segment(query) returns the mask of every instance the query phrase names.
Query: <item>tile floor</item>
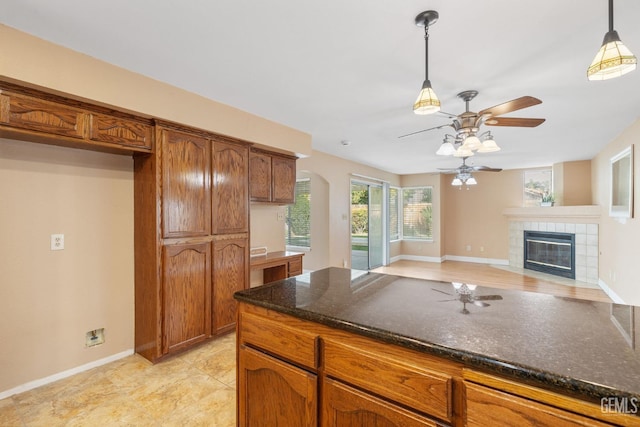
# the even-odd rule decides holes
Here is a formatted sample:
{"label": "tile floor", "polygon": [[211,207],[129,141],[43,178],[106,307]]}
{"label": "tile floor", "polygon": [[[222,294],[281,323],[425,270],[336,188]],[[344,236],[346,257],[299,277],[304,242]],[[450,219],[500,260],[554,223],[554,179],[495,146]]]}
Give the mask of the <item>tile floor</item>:
{"label": "tile floor", "polygon": [[136,354],[44,386],[0,400],[0,427],[26,426],[197,426],[220,427],[235,426],[235,364],[235,334],[232,333],[205,344],[193,350],[154,365]]}

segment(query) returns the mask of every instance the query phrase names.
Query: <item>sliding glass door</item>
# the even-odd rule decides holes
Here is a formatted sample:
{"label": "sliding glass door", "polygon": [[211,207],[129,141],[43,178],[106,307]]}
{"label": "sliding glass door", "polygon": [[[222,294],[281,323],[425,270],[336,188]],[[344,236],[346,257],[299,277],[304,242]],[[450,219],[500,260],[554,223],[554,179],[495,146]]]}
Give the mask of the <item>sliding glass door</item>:
{"label": "sliding glass door", "polygon": [[385,189],[383,185],[357,181],[351,181],[351,265],[352,269],[369,270],[384,265],[388,247],[388,242],[386,230],[386,218]]}

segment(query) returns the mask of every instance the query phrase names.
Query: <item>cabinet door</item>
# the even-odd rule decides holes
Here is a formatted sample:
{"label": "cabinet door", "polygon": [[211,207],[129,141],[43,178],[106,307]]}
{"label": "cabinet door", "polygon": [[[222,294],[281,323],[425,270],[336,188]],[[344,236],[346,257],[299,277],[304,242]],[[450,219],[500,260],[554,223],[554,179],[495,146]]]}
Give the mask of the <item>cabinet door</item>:
{"label": "cabinet door", "polygon": [[211,267],[211,256],[210,243],[168,245],[163,247],[162,304],[162,354],[170,353],[204,340],[211,335]]}
{"label": "cabinet door", "polygon": [[237,304],[233,297],[234,292],[244,289],[248,285],[249,271],[249,249],[246,237],[214,240],[213,257],[213,309],[212,313],[214,334],[226,332],[234,328],[236,320]]}
{"label": "cabinet door", "polygon": [[322,417],[324,427],[361,427],[365,426],[378,427],[409,427],[426,426],[437,427],[436,422],[378,398],[326,377],[323,382]]}
{"label": "cabinet door", "polygon": [[64,105],[22,95],[3,93],[0,97],[0,124],[7,124],[13,127],[54,135],[76,138],[84,138],[86,130],[86,113],[82,110],[77,109]]}
{"label": "cabinet door", "polygon": [[273,176],[272,180],[273,184],[272,191],[272,201],[276,203],[290,204],[295,202],[296,165],[295,159],[273,156],[272,159],[272,172]]}
{"label": "cabinet door", "polygon": [[238,425],[256,427],[301,427],[317,425],[317,377],[313,374],[241,345],[238,351],[239,366],[238,375]]}
{"label": "cabinet door", "polygon": [[139,148],[152,149],[152,127],[147,124],[121,118],[95,113],[91,113],[90,118],[90,128],[89,137],[91,140],[128,146]]}
{"label": "cabinet door", "polygon": [[161,154],[162,158],[162,189],[163,237],[170,237],[201,236],[210,234],[211,220],[210,161],[210,140],[185,133],[169,130],[162,130]]}
{"label": "cabinet door", "polygon": [[249,178],[250,186],[250,193],[251,201],[262,202],[270,202],[272,193],[272,175],[271,156],[265,153],[255,152],[251,151],[250,156]]}
{"label": "cabinet door", "polygon": [[248,182],[249,154],[248,148],[244,146],[225,142],[213,141],[213,161],[212,165],[213,171],[212,208],[213,234],[224,234],[244,232],[248,232],[249,216],[249,186]]}

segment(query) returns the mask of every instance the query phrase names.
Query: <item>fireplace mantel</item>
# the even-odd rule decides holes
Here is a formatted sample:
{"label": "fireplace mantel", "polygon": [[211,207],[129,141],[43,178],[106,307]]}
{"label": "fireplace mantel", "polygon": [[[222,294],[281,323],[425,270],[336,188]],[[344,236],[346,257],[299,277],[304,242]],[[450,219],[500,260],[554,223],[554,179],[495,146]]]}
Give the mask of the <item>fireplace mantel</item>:
{"label": "fireplace mantel", "polygon": [[601,215],[602,207],[598,205],[586,205],[584,206],[564,206],[542,207],[517,207],[507,208],[503,210],[503,215],[507,216],[512,221],[534,221],[547,220],[551,222],[593,223],[598,223]]}

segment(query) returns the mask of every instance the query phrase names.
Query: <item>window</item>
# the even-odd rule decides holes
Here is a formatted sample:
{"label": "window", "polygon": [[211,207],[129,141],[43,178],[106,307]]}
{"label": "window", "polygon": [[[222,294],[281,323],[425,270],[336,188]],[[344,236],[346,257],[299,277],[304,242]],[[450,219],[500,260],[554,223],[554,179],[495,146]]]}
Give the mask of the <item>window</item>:
{"label": "window", "polygon": [[432,240],[432,187],[415,187],[411,188],[402,188],[403,235],[403,239],[410,240]]}
{"label": "window", "polygon": [[399,217],[400,207],[399,202],[400,204],[399,196],[400,198],[400,189],[395,187],[389,187],[389,226],[390,234],[389,236],[391,241],[398,240],[400,239]]}
{"label": "window", "polygon": [[285,242],[286,246],[293,246],[297,247],[310,248],[310,218],[311,214],[310,205],[310,179],[301,179],[296,181],[295,190],[295,203],[287,206],[285,224]]}
{"label": "window", "polygon": [[552,168],[542,168],[540,169],[532,169],[524,171],[524,186],[523,205],[526,207],[540,206],[540,204],[544,195],[552,195],[553,190],[552,185]]}

